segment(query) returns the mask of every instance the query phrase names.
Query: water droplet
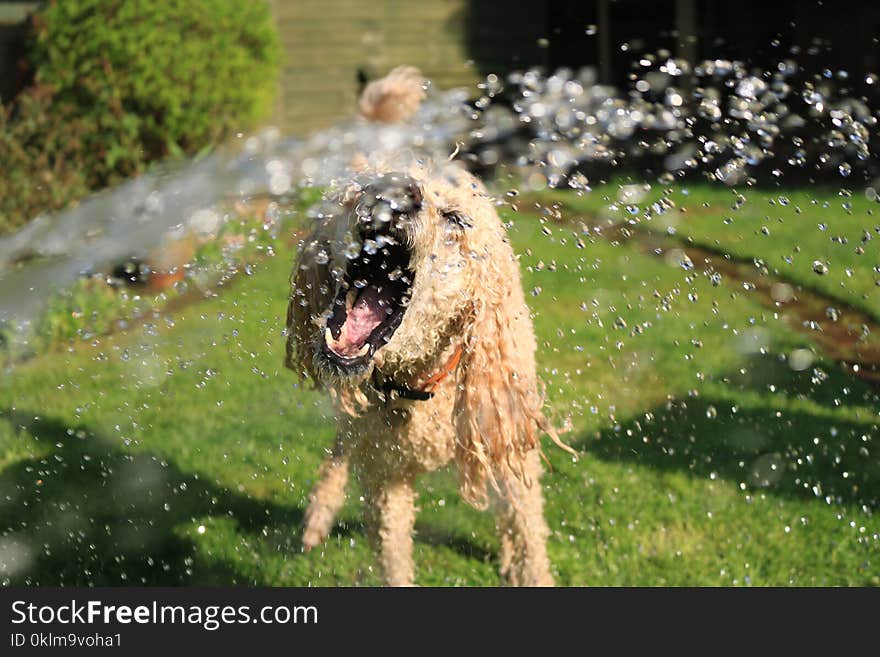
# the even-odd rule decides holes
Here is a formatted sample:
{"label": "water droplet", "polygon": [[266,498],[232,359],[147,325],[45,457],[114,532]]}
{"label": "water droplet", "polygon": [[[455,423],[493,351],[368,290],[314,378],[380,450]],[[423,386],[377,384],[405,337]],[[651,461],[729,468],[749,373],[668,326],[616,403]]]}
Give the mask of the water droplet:
{"label": "water droplet", "polygon": [[361,253],[362,247],[360,242],[353,241],[348,243],[344,251],[345,257],[350,260],[353,260],[359,257]]}

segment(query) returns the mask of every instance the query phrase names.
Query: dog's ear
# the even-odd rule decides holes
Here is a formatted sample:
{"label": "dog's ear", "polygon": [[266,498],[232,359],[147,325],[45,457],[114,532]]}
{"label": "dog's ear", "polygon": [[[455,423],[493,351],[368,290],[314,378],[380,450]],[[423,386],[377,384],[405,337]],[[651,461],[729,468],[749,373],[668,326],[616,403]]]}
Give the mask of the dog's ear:
{"label": "dog's ear", "polygon": [[485,506],[488,500],[488,485],[500,492],[511,476],[527,482],[524,469],[526,456],[531,450],[540,449],[539,438],[541,431],[549,434],[555,443],[574,454],[573,450],[559,440],[557,433],[542,412],[543,396],[535,367],[536,344],[531,321],[522,290],[518,264],[508,244],[504,243],[492,257],[484,259],[471,296],[473,302],[465,335],[464,351],[458,371],[458,386],[454,407],[456,438],[455,456],[461,475],[460,488],[463,498],[478,508]]}
{"label": "dog's ear", "polygon": [[327,286],[331,280],[327,255],[327,245],[318,240],[311,239],[301,245],[290,280],[291,287],[287,315],[285,365],[304,378],[309,376],[317,383],[314,368],[314,352],[311,346],[316,343],[319,329],[315,321],[318,313],[329,305],[333,292]]}

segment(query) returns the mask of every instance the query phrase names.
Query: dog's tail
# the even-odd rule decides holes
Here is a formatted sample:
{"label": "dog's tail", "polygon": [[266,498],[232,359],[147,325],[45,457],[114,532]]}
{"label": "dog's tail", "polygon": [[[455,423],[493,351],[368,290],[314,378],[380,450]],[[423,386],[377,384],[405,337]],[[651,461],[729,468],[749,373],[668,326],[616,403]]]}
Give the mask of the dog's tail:
{"label": "dog's tail", "polygon": [[419,108],[426,95],[425,90],[426,80],[417,68],[409,66],[401,66],[394,69],[384,77],[370,82],[364,89],[359,100],[359,112],[362,117],[370,121],[386,123],[401,123],[411,117]]}

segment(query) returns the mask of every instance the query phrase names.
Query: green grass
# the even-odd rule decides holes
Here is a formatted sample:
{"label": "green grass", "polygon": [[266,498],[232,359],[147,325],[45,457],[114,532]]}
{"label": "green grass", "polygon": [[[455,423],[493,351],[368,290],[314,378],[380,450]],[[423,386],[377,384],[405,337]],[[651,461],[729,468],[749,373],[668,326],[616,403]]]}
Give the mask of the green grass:
{"label": "green grass", "polygon": [[[585,453],[577,462],[548,443],[545,448],[553,467],[543,480],[551,533],[549,548],[558,583],[576,585],[879,585],[880,525],[875,514],[880,493],[877,391],[816,354],[812,368],[793,372],[785,358],[794,348],[815,348],[738,288],[713,285],[704,275],[669,265],[626,244],[583,238],[574,224],[540,224],[534,215],[507,212],[539,338],[539,364],[556,420],[572,424],[566,439]],[[223,289],[217,298],[184,308],[174,316],[123,333],[51,351],[24,364],[0,380],[0,579],[17,584],[172,584],[361,585],[380,582],[363,530],[356,488],[325,548],[301,554],[298,531],[309,490],[334,431],[331,410],[325,396],[302,387],[282,365],[283,323],[292,250],[279,239],[274,255]],[[445,470],[422,480],[416,546],[417,582],[424,585],[497,585],[497,541],[490,516],[467,507],[457,497],[454,474]],[[721,217],[705,220],[724,227]]]}
{"label": "green grass", "polygon": [[[675,235],[692,243],[748,261],[757,259],[775,276],[820,292],[880,319],[880,204],[860,191],[831,190],[826,188],[789,190],[741,189],[733,190],[701,181],[668,188],[655,183],[639,203],[631,203],[619,190],[624,181],[616,181],[579,196],[571,192],[556,191],[540,195],[543,201],[562,201],[574,214],[614,221],[643,217],[655,202],[666,196],[674,204],[669,210],[640,223],[638,228]],[[825,265],[828,273],[820,274],[813,267],[817,261]]]}
{"label": "green grass", "polygon": [[32,334],[22,339],[11,328],[0,323],[0,355],[5,357],[0,362],[14,362],[57,346],[102,336],[136,322],[147,322],[174,305],[180,306],[205,295],[209,296],[248,264],[273,251],[278,240],[278,233],[287,216],[306,209],[321,197],[317,189],[303,189],[290,198],[285,210],[270,219],[255,208],[241,207],[231,203],[220,211],[230,216],[211,239],[197,244],[191,264],[191,275],[188,281],[160,291],[148,287],[116,288],[108,285],[102,273],[78,279],[69,288],[60,290],[49,298],[46,310],[38,318]]}

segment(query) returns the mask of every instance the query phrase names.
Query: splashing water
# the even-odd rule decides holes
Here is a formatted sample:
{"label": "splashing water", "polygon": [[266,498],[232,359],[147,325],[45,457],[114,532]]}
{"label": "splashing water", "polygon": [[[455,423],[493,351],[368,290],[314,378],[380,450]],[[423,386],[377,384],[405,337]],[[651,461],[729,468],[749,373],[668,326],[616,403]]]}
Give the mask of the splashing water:
{"label": "splashing water", "polygon": [[[593,69],[560,70],[549,76],[533,70],[511,74],[505,81],[493,74],[477,87],[481,95],[473,102],[467,89],[433,94],[407,126],[350,121],[304,138],[286,138],[270,129],[187,165],[142,176],[55,216],[41,215],[16,234],[0,240],[0,320],[25,333],[50,297],[82,276],[158,247],[171,231],[198,230],[206,209],[228,200],[245,200],[264,193],[283,198],[300,187],[331,186],[346,174],[356,156],[376,163],[393,157],[446,159],[451,152],[476,171],[487,174],[503,164],[535,188],[563,185],[588,192],[589,177],[615,166],[635,165],[667,182],[695,171],[728,186],[754,182],[753,175],[767,173],[776,179],[788,173],[831,174],[866,181],[877,174],[878,163],[872,147],[879,114],[864,98],[851,98],[829,70],[809,78],[790,60],[780,62],[774,71],[756,71],[738,61],[712,60],[694,66],[677,58],[646,56],[634,66],[633,86],[625,96],[611,87],[597,84]],[[218,212],[219,221],[229,214]]]}
{"label": "splashing water", "polygon": [[98,271],[130,257],[141,257],[160,245],[170,231],[198,230],[205,209],[217,206],[221,201],[244,200],[267,193],[280,198],[300,187],[331,185],[347,171],[356,155],[375,161],[390,153],[411,153],[426,157],[446,157],[456,137],[463,129],[464,92],[456,91],[439,95],[423,107],[415,124],[408,126],[348,122],[306,138],[282,138],[277,130],[269,129],[190,164],[140,177],[93,197],[72,209],[54,216],[40,215],[17,233],[0,241],[0,321],[15,322],[17,328],[24,329],[44,306],[48,296],[63,289],[78,277]]}

